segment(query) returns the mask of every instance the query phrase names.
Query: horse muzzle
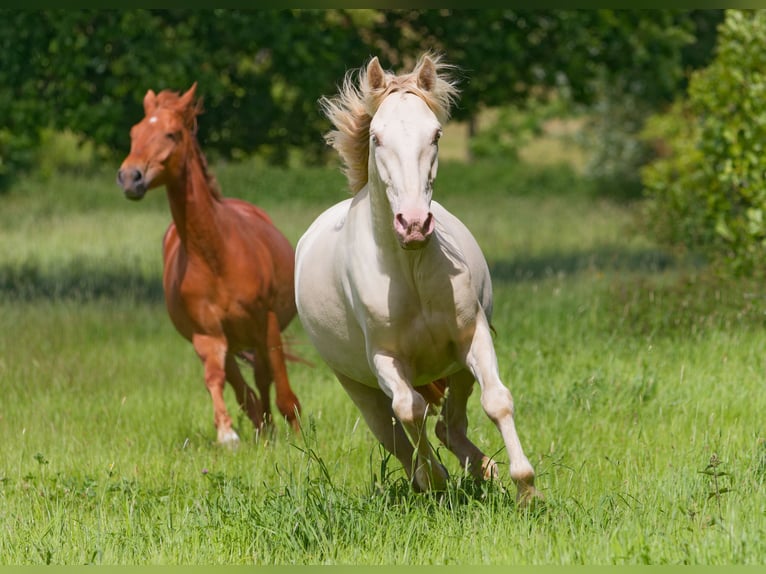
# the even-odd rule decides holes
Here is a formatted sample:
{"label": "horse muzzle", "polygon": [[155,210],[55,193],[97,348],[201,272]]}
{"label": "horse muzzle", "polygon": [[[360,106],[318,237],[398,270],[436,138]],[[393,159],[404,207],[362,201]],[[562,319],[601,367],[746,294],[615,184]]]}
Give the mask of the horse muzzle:
{"label": "horse muzzle", "polygon": [[121,168],[118,172],[117,177],[117,183],[123,190],[126,198],[132,200],[138,200],[142,199],[148,190],[148,186],[141,170],[125,168]]}
{"label": "horse muzzle", "polygon": [[398,240],[402,248],[408,250],[414,250],[423,248],[428,242],[435,228],[434,218],[431,212],[428,212],[425,218],[416,217],[408,218],[401,213],[397,213],[394,219],[394,229]]}

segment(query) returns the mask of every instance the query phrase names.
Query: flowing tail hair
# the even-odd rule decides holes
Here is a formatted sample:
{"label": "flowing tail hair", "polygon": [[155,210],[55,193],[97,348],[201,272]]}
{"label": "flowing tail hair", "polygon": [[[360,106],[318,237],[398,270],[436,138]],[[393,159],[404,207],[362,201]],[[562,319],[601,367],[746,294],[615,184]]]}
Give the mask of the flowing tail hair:
{"label": "flowing tail hair", "polygon": [[[290,340],[285,340],[285,336],[283,333],[283,354],[286,361],[296,363],[301,363],[312,368],[316,366],[314,363],[290,351]],[[253,367],[255,364],[255,354],[253,350],[248,349],[237,353],[236,355],[239,359],[244,361]]]}

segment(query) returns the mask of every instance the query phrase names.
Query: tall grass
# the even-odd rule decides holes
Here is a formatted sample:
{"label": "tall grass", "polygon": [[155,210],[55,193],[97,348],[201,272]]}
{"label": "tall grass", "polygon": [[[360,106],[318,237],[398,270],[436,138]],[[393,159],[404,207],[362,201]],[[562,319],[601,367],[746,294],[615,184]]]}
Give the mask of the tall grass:
{"label": "tall grass", "polygon": [[[464,477],[454,458],[443,447],[437,450],[453,476],[444,494],[412,494],[400,465],[377,446],[358,413],[306,340],[296,320],[288,332],[294,350],[317,365],[290,364],[291,383],[304,405],[303,433],[296,436],[279,420],[272,435],[255,438],[246,416],[235,416],[244,441],[236,452],[217,447],[201,366],[189,344],[174,332],[162,303],[160,241],[169,218],[164,192],[151,192],[141,204],[122,200],[111,173],[24,180],[0,201],[0,564],[761,564],[766,551],[766,471],[764,298],[760,285],[723,283],[690,262],[673,259],[632,229],[633,208],[591,198],[586,185],[568,169],[444,163],[435,195],[473,228],[488,257],[494,275],[496,344],[502,376],[514,394],[519,432],[548,501],[543,511],[523,512],[515,507],[502,440],[479,406],[478,391],[469,400],[469,432],[475,442],[502,462],[500,483],[477,484]],[[253,164],[216,167],[225,194],[244,197],[264,206],[293,243],[319,212],[348,193],[337,169],[275,169]],[[232,394],[226,391],[231,412],[238,413]]]}

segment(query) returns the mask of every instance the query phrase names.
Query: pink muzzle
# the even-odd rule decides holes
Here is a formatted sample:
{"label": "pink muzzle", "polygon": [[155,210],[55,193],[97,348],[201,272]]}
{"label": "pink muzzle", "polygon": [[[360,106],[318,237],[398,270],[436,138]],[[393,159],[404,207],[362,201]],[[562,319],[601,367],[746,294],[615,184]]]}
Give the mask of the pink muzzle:
{"label": "pink muzzle", "polygon": [[400,244],[403,249],[419,249],[425,246],[432,235],[435,225],[434,218],[431,212],[427,212],[426,217],[417,216],[406,217],[402,212],[396,214],[394,221],[394,229]]}

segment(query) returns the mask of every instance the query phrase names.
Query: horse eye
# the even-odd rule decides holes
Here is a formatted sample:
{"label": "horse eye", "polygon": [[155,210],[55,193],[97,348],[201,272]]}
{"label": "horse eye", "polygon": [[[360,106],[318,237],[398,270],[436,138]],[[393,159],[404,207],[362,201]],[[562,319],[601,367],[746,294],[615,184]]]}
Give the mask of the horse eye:
{"label": "horse eye", "polygon": [[167,132],[166,137],[173,141],[177,143],[180,139],[180,132]]}
{"label": "horse eye", "polygon": [[434,135],[433,140],[433,145],[436,145],[439,141],[442,135],[442,130],[440,129],[438,129]]}
{"label": "horse eye", "polygon": [[377,135],[377,134],[372,133],[371,136],[371,142],[373,146],[378,146],[379,144],[379,139]]}

